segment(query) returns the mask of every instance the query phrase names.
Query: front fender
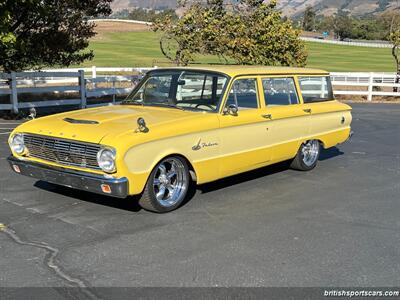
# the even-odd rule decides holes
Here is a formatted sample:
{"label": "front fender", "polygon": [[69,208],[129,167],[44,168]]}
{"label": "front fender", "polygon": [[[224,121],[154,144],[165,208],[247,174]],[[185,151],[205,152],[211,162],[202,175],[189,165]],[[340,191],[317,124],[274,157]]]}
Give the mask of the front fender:
{"label": "front fender", "polygon": [[207,132],[197,133],[157,140],[134,146],[127,151],[123,159],[124,164],[126,169],[128,178],[133,182],[130,185],[130,194],[138,194],[142,192],[146,184],[148,177],[155,166],[164,158],[175,154],[185,157],[193,167],[195,173],[199,184],[212,181],[218,178],[219,174],[218,157],[219,159],[219,140],[217,136],[216,131],[212,130]]}

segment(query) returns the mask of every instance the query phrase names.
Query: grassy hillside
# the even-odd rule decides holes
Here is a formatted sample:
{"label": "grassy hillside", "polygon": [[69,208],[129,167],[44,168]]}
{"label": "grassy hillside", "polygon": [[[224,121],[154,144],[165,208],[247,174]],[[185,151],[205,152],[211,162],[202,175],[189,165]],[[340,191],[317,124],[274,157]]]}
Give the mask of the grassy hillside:
{"label": "grassy hillside", "polygon": [[[95,56],[94,60],[83,64],[83,66],[89,66],[94,65],[98,66],[129,67],[140,66],[165,65],[166,61],[159,49],[159,38],[155,33],[148,31],[138,31],[136,32],[111,32],[103,33],[91,42],[90,48],[94,50]],[[307,47],[309,52],[308,67],[312,67],[326,69],[330,71],[382,71],[391,72],[394,68],[394,63],[388,48],[373,48],[333,45],[318,43],[307,43]],[[217,63],[218,59],[214,57],[199,57],[197,62],[202,63]]]}

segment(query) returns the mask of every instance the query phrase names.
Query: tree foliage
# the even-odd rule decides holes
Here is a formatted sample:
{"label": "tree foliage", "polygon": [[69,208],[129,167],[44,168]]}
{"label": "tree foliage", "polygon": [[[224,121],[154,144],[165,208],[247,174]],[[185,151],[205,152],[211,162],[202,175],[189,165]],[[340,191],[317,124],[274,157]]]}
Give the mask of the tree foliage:
{"label": "tree foliage", "polygon": [[85,1],[71,0],[2,0],[0,4],[0,68],[6,71],[14,71],[56,65],[68,66],[72,64],[76,64],[93,57],[93,53],[89,51],[83,51],[88,45],[88,40],[95,35],[94,28],[94,23],[89,23],[87,18],[111,14],[110,4],[111,0],[89,0]]}
{"label": "tree foliage", "polygon": [[265,2],[261,0],[239,0],[230,6],[225,5],[223,0],[209,0],[205,3],[181,1],[181,5],[185,6],[183,16],[177,20],[173,20],[168,16],[157,20],[153,26],[153,31],[165,33],[160,43],[161,49],[165,56],[179,64],[187,64],[193,61],[196,54],[216,55],[226,60],[231,59],[240,64],[287,65],[305,66],[307,56],[304,43],[299,39],[300,32],[292,27],[291,22],[282,19],[281,12],[276,9],[276,0]]}
{"label": "tree foliage", "polygon": [[352,23],[352,19],[349,15],[349,13],[343,11],[339,11],[335,16],[333,20],[333,26],[335,34],[336,37],[341,40],[352,37],[352,27],[353,27]]}
{"label": "tree foliage", "polygon": [[395,30],[397,31],[393,31],[390,36],[390,39],[393,44],[392,50],[392,54],[395,60],[396,64],[396,68],[397,74],[399,74],[400,76],[400,30]]}
{"label": "tree foliage", "polygon": [[127,18],[133,20],[149,22],[153,22],[160,18],[165,18],[163,17],[168,16],[173,19],[177,19],[178,17],[173,9],[168,9],[160,11],[153,10],[149,9],[138,8],[136,9],[130,10],[127,16]]}
{"label": "tree foliage", "polygon": [[307,6],[305,10],[302,24],[303,30],[310,31],[314,31],[316,28],[316,13],[312,6]]}
{"label": "tree foliage", "polygon": [[[397,14],[392,17],[389,39],[392,43],[393,44],[392,49],[392,54],[395,61],[396,73],[397,74],[396,83],[400,83],[400,18]],[[393,91],[397,92],[399,90],[396,86]]]}
{"label": "tree foliage", "polygon": [[316,23],[316,29],[319,31],[333,32],[337,38],[345,38],[367,40],[389,40],[390,33],[392,26],[392,20],[395,19],[397,23],[400,23],[400,10],[391,10],[377,15],[370,15],[362,17],[357,17],[340,12],[332,16],[317,16]]}

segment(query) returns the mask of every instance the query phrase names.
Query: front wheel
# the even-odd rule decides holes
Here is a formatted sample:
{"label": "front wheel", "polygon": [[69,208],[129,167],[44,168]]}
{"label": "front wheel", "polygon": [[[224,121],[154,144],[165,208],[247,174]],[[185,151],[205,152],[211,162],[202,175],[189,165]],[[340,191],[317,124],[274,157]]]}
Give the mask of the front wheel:
{"label": "front wheel", "polygon": [[320,153],[320,142],[317,140],[310,140],[303,143],[298,151],[296,156],[293,160],[291,164],[291,168],[298,170],[305,171],[311,170],[311,169],[315,168],[316,165],[318,161]]}
{"label": "front wheel", "polygon": [[185,199],[189,186],[190,180],[189,169],[185,160],[180,157],[175,156],[173,157],[168,157],[159,162],[150,175],[143,193],[139,201],[139,205],[143,208],[150,211],[161,213],[169,212],[179,207]]}

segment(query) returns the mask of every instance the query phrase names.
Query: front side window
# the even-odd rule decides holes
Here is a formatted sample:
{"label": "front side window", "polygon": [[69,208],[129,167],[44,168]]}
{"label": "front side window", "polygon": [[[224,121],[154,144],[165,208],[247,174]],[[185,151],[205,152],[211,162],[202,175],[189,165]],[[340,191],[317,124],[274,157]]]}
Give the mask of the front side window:
{"label": "front side window", "polygon": [[258,108],[257,85],[257,79],[239,79],[234,82],[232,87],[230,91],[226,106],[231,104],[235,104],[238,108],[240,110]]}
{"label": "front side window", "polygon": [[299,77],[299,82],[304,102],[304,103],[308,103],[325,101],[334,100],[333,92],[331,82],[329,77],[327,76],[315,77],[317,76],[312,76],[308,77]]}
{"label": "front side window", "polygon": [[280,106],[285,105],[298,104],[299,102],[297,93],[295,83],[293,78],[262,78],[262,83],[264,91],[265,104],[268,106]]}
{"label": "front side window", "polygon": [[228,77],[216,73],[212,73],[197,71],[163,70],[150,72],[142,81],[139,85],[126,99],[122,104],[136,104],[152,106],[171,106],[184,109],[208,111],[216,111],[219,106],[225,87],[228,81]]}

